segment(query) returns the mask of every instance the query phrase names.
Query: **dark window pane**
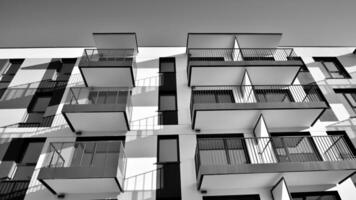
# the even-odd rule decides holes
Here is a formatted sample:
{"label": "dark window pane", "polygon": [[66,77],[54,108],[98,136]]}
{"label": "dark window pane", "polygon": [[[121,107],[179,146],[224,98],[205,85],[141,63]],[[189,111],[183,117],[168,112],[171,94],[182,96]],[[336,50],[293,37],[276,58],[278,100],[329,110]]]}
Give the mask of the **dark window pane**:
{"label": "dark window pane", "polygon": [[33,112],[45,112],[45,111],[47,108],[51,100],[51,97],[37,97],[37,98],[31,110]]}
{"label": "dark window pane", "polygon": [[177,162],[178,160],[178,143],[177,139],[171,138],[173,139],[159,139],[159,159],[158,157],[159,162]]}
{"label": "dark window pane", "polygon": [[160,96],[160,101],[159,110],[176,110],[176,99],[175,95],[163,95],[165,96]]}
{"label": "dark window pane", "polygon": [[27,147],[22,159],[21,163],[37,163],[38,157],[39,157],[42,150],[43,143],[41,142],[30,142]]}

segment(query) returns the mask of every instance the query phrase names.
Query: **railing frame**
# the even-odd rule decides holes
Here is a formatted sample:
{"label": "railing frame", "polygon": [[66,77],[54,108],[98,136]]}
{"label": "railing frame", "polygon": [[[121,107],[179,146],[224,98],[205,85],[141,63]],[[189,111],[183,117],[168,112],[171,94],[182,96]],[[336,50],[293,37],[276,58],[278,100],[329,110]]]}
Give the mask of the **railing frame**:
{"label": "railing frame", "polygon": [[[350,147],[344,135],[311,136],[297,136],[287,136],[265,137],[243,137],[223,138],[225,137],[217,138],[200,138],[197,140],[210,140],[214,141],[223,140],[225,144],[227,140],[232,139],[237,140],[241,140],[245,154],[247,163],[239,163],[233,165],[245,164],[271,164],[299,162],[301,163],[312,162],[337,162],[351,160],[356,160],[356,156],[351,149],[355,147]],[[308,144],[299,150],[306,150],[311,151],[312,155],[315,155],[316,160],[303,160],[308,157],[300,157],[303,159],[297,158],[300,159],[296,161],[291,158],[289,152],[286,151],[287,161],[283,161],[279,160],[279,155],[276,151],[277,149],[273,140],[281,139],[283,149],[293,148],[283,143],[284,139],[292,139],[294,138],[300,139],[302,142],[305,138]],[[199,141],[197,141],[195,155],[195,167],[197,177],[199,174],[200,167],[202,164],[200,153],[201,149],[199,145]],[[273,157],[269,158],[271,160],[263,160],[262,155],[268,147]],[[265,140],[263,147],[262,149],[257,142]],[[221,165],[232,165],[227,158],[226,163],[221,163]],[[305,156],[306,151],[301,153],[295,153],[293,154]],[[252,147],[248,145],[243,145],[252,142],[255,146]],[[252,155],[255,162],[253,163],[250,160]],[[217,147],[212,147],[211,152]],[[335,146],[336,150],[332,150]],[[329,151],[332,151],[330,156]],[[297,144],[296,147],[301,144]],[[255,156],[261,156],[258,158]],[[226,147],[226,144],[223,146]],[[340,144],[340,140],[342,143]]]}

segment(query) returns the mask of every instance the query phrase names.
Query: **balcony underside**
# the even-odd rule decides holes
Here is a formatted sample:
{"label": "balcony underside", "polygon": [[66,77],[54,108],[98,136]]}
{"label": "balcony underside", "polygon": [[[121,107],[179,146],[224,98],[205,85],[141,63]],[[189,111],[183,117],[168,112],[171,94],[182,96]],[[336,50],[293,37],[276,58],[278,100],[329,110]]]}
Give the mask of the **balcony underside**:
{"label": "balcony underside", "polygon": [[62,112],[66,119],[72,130],[76,132],[81,131],[95,132],[108,131],[112,132],[117,131],[125,131],[129,130],[129,124],[127,115],[126,110],[126,106],[122,105],[98,105],[93,104],[89,105],[64,105]]}
{"label": "balcony underside", "polygon": [[42,168],[37,178],[52,192],[58,194],[65,193],[63,194],[88,193],[120,193],[122,190],[122,183],[122,176],[115,167],[105,168],[92,168],[72,167],[67,168]]}
{"label": "balcony underside", "polygon": [[135,86],[134,79],[134,75],[132,63],[128,61],[126,62],[104,61],[98,62],[89,62],[89,64],[79,66],[82,75],[85,82],[86,86],[105,87],[131,87]]}
{"label": "balcony underside", "polygon": [[277,85],[287,85],[291,84],[297,75],[300,69],[301,65],[301,61],[296,61],[292,60],[290,61],[247,61],[225,62],[212,62],[194,61],[190,62],[189,71],[188,73],[189,85],[193,86],[212,85],[237,85],[241,84],[245,71],[247,69],[251,82],[256,85],[276,84]]}
{"label": "balcony underside", "polygon": [[206,129],[219,130],[223,129],[227,130],[242,129],[253,129],[255,126],[260,115],[262,114],[269,128],[279,128],[298,127],[303,128],[310,127],[318,118],[327,107],[327,106],[324,102],[310,103],[283,103],[278,102],[274,103],[238,103],[216,104],[193,104],[192,121],[192,128],[202,130]]}
{"label": "balcony underside", "polygon": [[271,187],[283,176],[290,186],[321,185],[334,185],[348,176],[356,170],[356,161],[350,160],[351,161],[329,162],[312,162],[300,163],[296,162],[290,163],[266,164],[248,164],[234,165],[201,166],[198,175],[198,189],[202,190],[219,189],[233,189],[256,188]]}

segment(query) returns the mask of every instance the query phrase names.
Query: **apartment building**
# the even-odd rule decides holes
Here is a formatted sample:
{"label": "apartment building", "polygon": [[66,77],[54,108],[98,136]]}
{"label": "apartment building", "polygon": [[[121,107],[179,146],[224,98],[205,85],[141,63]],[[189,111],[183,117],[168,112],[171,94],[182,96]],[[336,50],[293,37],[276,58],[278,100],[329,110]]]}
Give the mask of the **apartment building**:
{"label": "apartment building", "polygon": [[106,33],[98,32],[91,35],[96,46],[85,48],[0,48],[0,199],[51,200],[59,199],[82,200],[92,199],[147,200],[354,200],[356,195],[356,131],[355,127],[356,107],[356,57],[354,47],[280,47],[281,33],[187,33],[186,47],[139,47],[139,33]]}

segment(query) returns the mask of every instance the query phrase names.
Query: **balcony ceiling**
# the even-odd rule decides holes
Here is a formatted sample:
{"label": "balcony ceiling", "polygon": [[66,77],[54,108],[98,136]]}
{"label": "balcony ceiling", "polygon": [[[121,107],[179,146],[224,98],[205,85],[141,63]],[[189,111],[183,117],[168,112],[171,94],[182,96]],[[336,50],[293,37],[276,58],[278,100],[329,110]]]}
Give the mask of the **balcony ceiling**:
{"label": "balcony ceiling", "polygon": [[352,0],[342,0],[338,1],[332,0],[264,0],[227,0],[222,2],[214,0],[155,0],[151,1],[131,0],[108,0],[104,2],[96,0],[73,0],[51,1],[44,0],[30,1],[22,0],[18,1],[2,0],[0,6],[0,47],[13,47],[94,46],[92,32],[136,32],[139,46],[186,46],[187,32],[265,32],[284,33],[280,45],[285,46],[356,46],[356,26],[354,26],[356,1]]}

